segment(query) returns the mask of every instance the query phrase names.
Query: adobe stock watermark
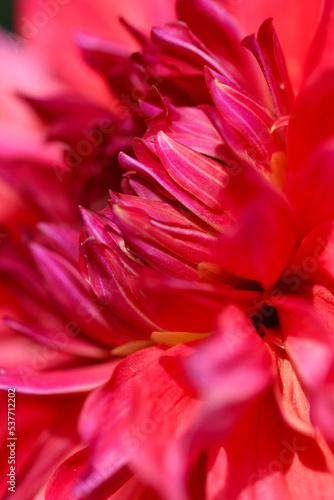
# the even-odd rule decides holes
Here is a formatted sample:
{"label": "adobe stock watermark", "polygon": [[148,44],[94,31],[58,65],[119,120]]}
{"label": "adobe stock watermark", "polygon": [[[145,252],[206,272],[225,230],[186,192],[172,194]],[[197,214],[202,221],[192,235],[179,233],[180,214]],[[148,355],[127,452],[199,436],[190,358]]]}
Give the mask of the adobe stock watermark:
{"label": "adobe stock watermark", "polygon": [[30,18],[24,16],[20,19],[21,23],[21,36],[10,33],[8,33],[8,37],[13,48],[18,53],[28,42],[36,37],[39,31],[47,28],[49,21],[57,16],[63,7],[70,3],[72,0],[38,0],[37,4],[39,9],[35,11]]}
{"label": "adobe stock watermark", "polygon": [[264,497],[265,499],[267,491],[268,484],[274,481],[277,474],[283,474],[287,467],[292,464],[295,454],[301,454],[308,448],[298,443],[297,438],[294,438],[291,443],[285,439],[282,443],[283,446],[276,460],[270,461],[266,467],[259,469],[249,477],[248,484],[253,485],[257,483],[257,493],[258,495],[263,488]]}
{"label": "adobe stock watermark", "polygon": [[228,7],[234,8],[240,6],[243,2],[244,4],[244,0],[225,0],[225,5]]}
{"label": "adobe stock watermark", "polygon": [[[53,162],[52,166],[57,178],[60,183],[65,175],[71,173],[83,163],[88,160],[90,156],[97,152],[98,148],[103,148],[104,143],[110,139],[111,135],[115,133],[117,141],[117,127],[126,120],[131,120],[136,114],[139,99],[144,100],[153,86],[161,83],[163,79],[155,75],[151,72],[150,68],[146,67],[144,76],[138,85],[133,86],[130,92],[126,94],[122,94],[119,99],[115,99],[109,107],[115,115],[114,119],[108,118],[103,118],[99,120],[93,120],[86,124],[79,134],[83,137],[72,147],[68,147],[65,153],[65,159],[64,164],[57,162]],[[121,130],[121,136],[124,134]]]}
{"label": "adobe stock watermark", "polygon": [[[41,347],[33,347],[30,351],[30,360],[29,364],[22,364],[18,366],[18,373],[25,385],[34,377],[46,369],[51,361],[55,360],[59,353],[65,351],[69,345],[71,338],[75,338],[85,333],[82,324],[81,327],[74,321],[68,321],[64,327],[64,331],[52,332],[48,333],[45,340],[49,342]],[[79,304],[75,310],[75,312],[87,326],[95,320],[98,320],[98,315],[104,311],[112,301],[112,294],[111,293],[103,299],[96,297],[92,298],[89,302]]]}
{"label": "adobe stock watermark", "polygon": [[293,264],[288,270],[284,271],[279,281],[270,291],[266,296],[264,300],[254,301],[252,310],[247,314],[249,322],[242,322],[230,335],[226,335],[225,340],[225,347],[231,352],[235,351],[236,346],[248,339],[250,335],[254,335],[254,328],[257,329],[264,324],[268,324],[268,327],[275,327],[275,323],[279,324],[279,320],[276,310],[276,306],[285,302],[288,295],[298,292],[305,282],[310,279],[315,272],[321,267],[322,262],[334,255],[334,244],[330,244],[320,237],[317,237],[315,246],[311,255],[306,255],[298,264]]}
{"label": "adobe stock watermark", "polygon": [[304,257],[299,264],[293,264],[290,269],[284,271],[278,284],[272,288],[268,296],[265,300],[267,308],[263,308],[261,302],[254,302],[255,310],[251,313],[250,318],[255,328],[259,327],[265,320],[269,318],[275,305],[283,303],[286,299],[287,293],[295,293],[302,287],[303,283],[310,279],[312,275],[320,268],[323,261],[325,261],[334,254],[334,245],[329,244],[322,237],[317,237],[316,240],[317,245],[315,247],[312,254]]}
{"label": "adobe stock watermark", "polygon": [[28,384],[30,380],[46,369],[50,362],[56,358],[60,352],[64,351],[70,342],[70,338],[74,338],[80,335],[82,331],[75,322],[67,322],[63,331],[49,333],[46,339],[51,343],[49,345],[45,344],[39,349],[36,347],[31,348],[30,353],[31,356],[29,364],[20,364],[17,369],[17,371],[20,376],[23,383]]}
{"label": "adobe stock watermark", "polygon": [[115,131],[116,127],[114,121],[110,119],[105,118],[98,121],[91,122],[81,131],[82,139],[73,147],[68,147],[65,152],[64,164],[54,161],[52,167],[59,182],[63,182],[65,175],[70,173],[77,168],[88,158],[93,154],[96,149],[102,146],[105,141],[107,136],[109,136]]}
{"label": "adobe stock watermark", "polygon": [[0,235],[0,246],[3,241],[8,240],[6,239],[10,236],[9,235],[8,233],[1,232]]}

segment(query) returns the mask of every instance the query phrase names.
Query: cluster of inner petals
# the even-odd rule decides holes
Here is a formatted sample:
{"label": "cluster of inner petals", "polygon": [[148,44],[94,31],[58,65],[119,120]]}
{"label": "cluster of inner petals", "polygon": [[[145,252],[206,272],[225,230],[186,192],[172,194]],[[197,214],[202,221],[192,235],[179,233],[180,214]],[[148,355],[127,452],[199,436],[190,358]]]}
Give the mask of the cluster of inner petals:
{"label": "cluster of inner petals", "polygon": [[[79,210],[83,226],[80,233],[46,223],[39,225],[37,240],[29,244],[33,266],[28,283],[37,283],[41,274],[47,294],[37,285],[22,293],[22,304],[42,303],[41,330],[36,332],[21,321],[7,320],[8,327],[36,339],[45,338],[49,323],[56,329],[69,317],[69,354],[74,358],[73,378],[61,367],[29,379],[23,390],[40,393],[47,387],[55,394],[91,391],[80,417],[80,438],[89,447],[73,455],[55,474],[47,487],[46,500],[55,500],[54,491],[70,476],[68,490],[81,499],[130,483],[137,468],[147,484],[158,490],[163,482],[167,499],[181,498],[188,486],[191,468],[198,463],[209,486],[217,475],[222,483],[221,465],[235,455],[238,464],[240,438],[232,452],[235,427],[253,437],[246,424],[261,397],[270,403],[270,416],[279,412],[278,425],[316,439],[315,426],[332,443],[334,439],[332,424],[334,365],[332,334],[334,252],[328,243],[334,239],[332,198],[334,145],[329,143],[313,152],[300,144],[304,102],[296,103],[282,51],[271,18],[264,21],[256,35],[246,36],[240,45],[239,31],[223,9],[211,0],[178,0],[179,20],[152,30],[151,40],[123,21],[143,48],[132,56],[86,35],[77,38],[87,64],[104,75],[118,104],[112,112],[79,98],[27,99],[49,126],[49,138],[67,143],[66,160],[57,173],[61,180],[71,171],[70,189],[89,201]],[[83,153],[82,140],[77,170],[78,152],[73,146],[87,116],[92,124],[84,137],[89,138],[89,152]],[[103,183],[111,187],[108,206],[95,211],[105,193]],[[4,373],[5,384],[14,386],[19,377]],[[218,492],[226,498],[233,480]],[[136,437],[134,452],[124,436]],[[166,407],[155,411],[167,393]],[[118,458],[110,467],[108,461],[115,452]],[[96,171],[100,172],[99,187],[95,188]],[[230,436],[217,455],[217,442],[222,443]],[[132,93],[135,85],[142,91],[139,96]],[[308,409],[301,418],[300,406]],[[215,464],[208,475],[208,462]]]}

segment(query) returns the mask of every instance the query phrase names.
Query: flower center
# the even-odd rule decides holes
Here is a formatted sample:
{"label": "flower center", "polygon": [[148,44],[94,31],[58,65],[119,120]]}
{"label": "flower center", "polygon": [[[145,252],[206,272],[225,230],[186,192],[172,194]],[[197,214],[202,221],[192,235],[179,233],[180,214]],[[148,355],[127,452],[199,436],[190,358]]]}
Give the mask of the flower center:
{"label": "flower center", "polygon": [[260,336],[263,337],[265,334],[263,327],[273,329],[277,328],[279,325],[279,318],[276,310],[274,306],[270,305],[264,302],[249,314],[249,318]]}

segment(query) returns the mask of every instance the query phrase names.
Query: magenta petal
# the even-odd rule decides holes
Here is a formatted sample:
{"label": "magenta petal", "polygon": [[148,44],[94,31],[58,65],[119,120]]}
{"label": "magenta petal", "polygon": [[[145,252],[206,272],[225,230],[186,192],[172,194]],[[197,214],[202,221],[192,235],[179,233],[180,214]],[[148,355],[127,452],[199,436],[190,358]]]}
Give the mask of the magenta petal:
{"label": "magenta petal", "polygon": [[223,161],[226,157],[225,148],[219,135],[204,111],[198,108],[184,107],[177,107],[172,105],[164,100],[161,101],[162,111],[153,113],[155,114],[145,121],[149,129],[153,134],[157,134],[161,130],[167,134],[172,134],[172,137],[178,142],[208,156],[216,158]]}
{"label": "magenta petal", "polygon": [[174,53],[179,57],[191,62],[196,65],[203,66],[208,65],[218,70],[223,70],[216,59],[213,54],[209,54],[207,49],[203,43],[193,34],[185,23],[178,21],[168,24],[163,28],[152,28],[152,40],[161,47],[168,49],[172,53]]}
{"label": "magenta petal", "polygon": [[333,428],[334,408],[333,398],[334,390],[334,367],[332,367],[332,373],[327,381],[320,390],[315,393],[312,401],[311,412],[311,416],[312,420],[319,428],[327,440],[334,444],[334,432]]}
{"label": "magenta petal", "polygon": [[86,457],[86,450],[80,450],[69,458],[62,464],[58,467],[48,483],[45,494],[45,500],[56,500],[60,498],[60,495],[66,495],[67,500],[75,500],[73,491],[75,482],[79,476],[80,472],[84,467],[84,461]]}
{"label": "magenta petal", "polygon": [[112,339],[110,328],[106,317],[104,314],[104,305],[97,303],[79,271],[70,263],[55,253],[50,251],[35,243],[31,245],[32,252],[49,288],[52,292],[58,306],[66,317],[71,318],[83,332],[108,345]]}
{"label": "magenta petal", "polygon": [[97,346],[94,343],[79,337],[76,338],[61,331],[53,331],[51,332],[41,328],[33,327],[33,328],[5,317],[3,320],[5,324],[14,330],[40,343],[51,347],[51,348],[81,357],[94,358],[104,358],[108,357],[108,351]]}
{"label": "magenta petal", "polygon": [[78,256],[78,233],[70,229],[56,225],[42,222],[38,226],[39,230],[43,236],[43,243],[53,250],[59,253],[66,258],[71,259],[72,263],[77,264]]}
{"label": "magenta petal", "polygon": [[117,360],[106,363],[68,369],[41,372],[37,372],[32,369],[26,368],[21,374],[8,372],[0,374],[0,389],[7,389],[11,387],[15,387],[19,393],[28,394],[46,395],[51,394],[67,394],[81,392],[89,392],[102,384],[108,380],[117,364]]}
{"label": "magenta petal", "polygon": [[[187,23],[190,28],[206,45],[211,51],[219,57],[224,68],[228,67],[232,74],[233,79],[251,89],[255,94],[259,93],[261,85],[258,82],[255,66],[246,52],[242,50],[241,41],[244,35],[234,17],[226,10],[221,2],[216,2],[212,0],[178,0],[177,7],[179,18]],[[230,61],[238,61],[238,64],[232,64],[230,69]],[[245,75],[254,75],[254,78],[246,78]]]}
{"label": "magenta petal", "polygon": [[274,364],[275,375],[274,379],[275,383],[275,393],[277,402],[283,418],[288,425],[293,429],[312,438],[315,437],[316,431],[310,420],[310,403],[291,363],[284,349],[279,348],[273,348],[270,342],[272,356]]}
{"label": "magenta petal", "polygon": [[[254,329],[238,309],[232,307],[226,309],[226,314],[221,317],[220,330],[218,334],[190,348],[181,345],[167,351],[160,359],[160,366],[152,365],[149,371],[154,382],[151,386],[142,383],[137,379],[137,387],[131,419],[135,428],[140,428],[141,422],[152,421],[153,431],[142,443],[132,458],[142,474],[148,477],[160,492],[162,487],[168,494],[167,498],[183,499],[187,497],[187,473],[196,453],[206,447],[211,438],[216,446],[229,430],[233,429],[245,409],[263,391],[267,388],[271,380],[270,358],[261,340],[257,335]],[[195,396],[201,395],[199,402],[195,399],[190,386],[196,389]]]}
{"label": "magenta petal", "polygon": [[88,236],[96,239],[102,243],[109,244],[111,243],[111,239],[110,232],[111,234],[111,229],[103,219],[92,212],[84,208],[80,207],[81,216],[86,229],[87,229]]}
{"label": "magenta petal", "polygon": [[[145,307],[135,286],[138,276],[123,264],[116,252],[114,252],[109,247],[89,237],[82,245],[86,267],[87,277],[94,291],[102,304],[114,313],[110,318],[110,323],[113,327],[113,333],[112,337],[118,346],[125,338],[131,340],[136,337],[142,338],[149,332],[158,328],[149,318],[145,313]],[[128,321],[131,327],[127,326]]]}
{"label": "magenta petal", "polygon": [[[170,176],[158,159],[149,149],[148,143],[138,139],[134,144],[136,153],[140,161],[132,159],[124,154],[120,154],[120,162],[124,169],[130,174],[137,173],[149,181],[164,195],[170,199],[178,201],[198,217],[215,228],[221,228],[225,226],[228,220],[228,216],[220,212],[216,213],[208,209],[187,190],[182,188],[179,183]],[[201,165],[211,166],[210,160],[195,152],[183,146],[188,151],[190,156],[195,155],[196,159],[201,158]],[[198,187],[192,185],[188,187],[193,188],[200,197],[205,196]],[[211,161],[214,173],[220,168],[220,163]],[[192,178],[196,177],[196,164],[189,163],[189,168],[194,170]],[[169,165],[175,172],[176,168],[169,164],[170,159],[168,155],[166,159],[168,169]],[[219,181],[212,180],[216,190],[219,189]],[[165,153],[160,153],[165,156],[169,150],[167,141]],[[214,201],[210,195],[211,203],[217,205],[217,201]],[[182,144],[178,146],[182,148]],[[223,167],[220,171],[223,172]]]}
{"label": "magenta petal", "polygon": [[[271,133],[271,128],[274,122],[272,117],[267,108],[258,102],[239,87],[221,75],[207,68],[206,73],[206,81],[211,95],[217,109],[221,116],[221,120],[234,130],[235,134],[239,135],[239,146],[241,150],[248,150],[251,154],[255,163],[266,161],[269,165],[273,153],[277,150],[282,150],[284,146],[276,134]],[[229,145],[229,138],[225,131],[222,135],[226,140]]]}
{"label": "magenta petal", "polygon": [[218,211],[222,208],[219,203],[220,193],[226,184],[228,176],[219,163],[205,157],[177,143],[163,133],[159,133],[156,137],[155,143],[158,151],[159,156],[169,175],[189,193],[213,211]]}
{"label": "magenta petal", "polygon": [[216,241],[216,237],[207,231],[207,227],[188,218],[180,209],[159,201],[146,200],[131,196],[113,193],[112,197],[113,207],[113,220],[121,230],[124,236],[142,259],[147,261],[152,266],[163,270],[169,274],[182,275],[197,280],[197,275],[194,265],[209,259],[211,254],[211,246]]}
{"label": "magenta petal", "polygon": [[289,297],[285,302],[276,306],[285,340],[285,347],[290,359],[306,393],[310,404],[311,419],[313,424],[318,426],[328,440],[334,441],[334,434],[329,422],[333,421],[334,415],[333,397],[334,363],[333,349],[334,345],[332,335],[326,324],[317,313],[309,301]]}

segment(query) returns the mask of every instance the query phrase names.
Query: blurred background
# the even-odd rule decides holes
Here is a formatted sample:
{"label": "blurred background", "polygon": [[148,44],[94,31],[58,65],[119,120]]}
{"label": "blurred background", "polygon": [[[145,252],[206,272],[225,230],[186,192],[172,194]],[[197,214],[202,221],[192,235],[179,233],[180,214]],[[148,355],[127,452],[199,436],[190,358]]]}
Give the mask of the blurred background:
{"label": "blurred background", "polygon": [[13,28],[13,23],[12,8],[13,0],[0,0],[0,25],[8,30],[12,30]]}

